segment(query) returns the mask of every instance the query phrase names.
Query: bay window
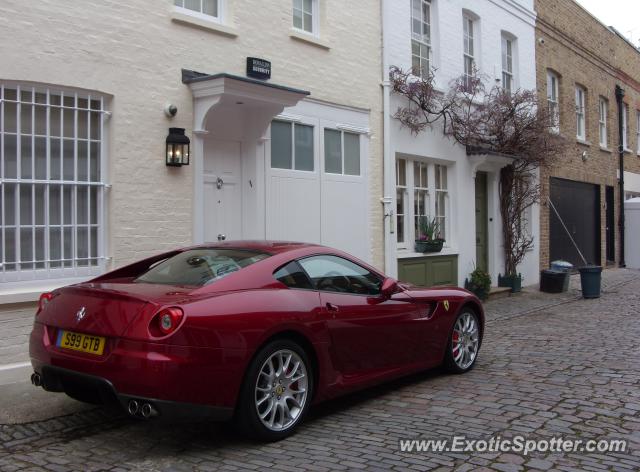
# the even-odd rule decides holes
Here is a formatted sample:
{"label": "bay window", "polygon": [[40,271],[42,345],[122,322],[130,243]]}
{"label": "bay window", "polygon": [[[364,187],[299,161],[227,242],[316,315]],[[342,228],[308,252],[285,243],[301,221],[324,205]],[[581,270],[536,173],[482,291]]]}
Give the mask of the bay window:
{"label": "bay window", "polygon": [[[412,251],[414,247],[414,241],[420,237],[419,229],[421,218],[435,219],[439,224],[441,237],[446,240],[449,233],[449,197],[447,179],[448,168],[443,165],[434,164],[423,160],[406,158],[397,158],[396,163],[396,232],[398,249]],[[445,245],[450,245],[450,241],[446,241]]]}
{"label": "bay window", "polygon": [[87,276],[98,273],[104,265],[104,177],[105,101],[101,95],[14,84],[0,84],[0,262],[0,280],[5,282]]}

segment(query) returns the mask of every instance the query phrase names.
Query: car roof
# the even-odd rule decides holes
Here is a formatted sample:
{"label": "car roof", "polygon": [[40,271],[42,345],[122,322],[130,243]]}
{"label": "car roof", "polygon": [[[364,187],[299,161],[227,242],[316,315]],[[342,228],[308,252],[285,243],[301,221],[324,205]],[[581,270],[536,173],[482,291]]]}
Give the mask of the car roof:
{"label": "car roof", "polygon": [[327,250],[327,247],[316,244],[299,242],[285,241],[255,240],[245,240],[241,241],[227,241],[212,243],[204,243],[193,248],[221,248],[230,249],[249,250],[268,253],[274,255],[302,249],[320,249]]}

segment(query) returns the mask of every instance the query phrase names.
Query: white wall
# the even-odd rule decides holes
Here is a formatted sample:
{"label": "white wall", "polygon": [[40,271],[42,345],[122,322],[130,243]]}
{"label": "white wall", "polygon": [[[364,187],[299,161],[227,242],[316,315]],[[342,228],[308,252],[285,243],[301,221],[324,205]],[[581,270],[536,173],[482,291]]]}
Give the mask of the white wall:
{"label": "white wall", "polygon": [[[517,38],[515,69],[516,87],[531,89],[536,88],[535,53],[535,17],[532,0],[432,0],[431,24],[432,54],[437,88],[444,90],[463,73],[463,9],[469,10],[479,17],[480,32],[476,32],[477,57],[480,74],[486,75],[490,86],[502,76],[501,53],[501,37],[503,31]],[[501,164],[497,162],[478,163],[477,159],[467,156],[465,149],[443,135],[442,124],[436,124],[418,136],[413,135],[396,120],[391,119],[391,158],[395,159],[396,155],[407,155],[449,165],[449,188],[452,219],[449,246],[445,251],[459,256],[459,285],[474,268],[476,255],[475,232],[475,171],[488,171],[489,211],[489,271],[495,285],[504,265],[498,195],[498,172]],[[390,19],[390,29],[385,31],[384,43],[389,55],[389,64],[407,70],[411,68],[411,0],[390,1],[385,2],[385,13]],[[536,246],[519,268],[524,278],[523,284],[536,284],[539,278],[539,251],[537,247],[539,239],[539,207],[532,208],[532,231]],[[392,96],[391,106],[387,113],[393,115],[402,104],[399,96]],[[392,242],[387,249],[396,252],[396,247]]]}
{"label": "white wall", "polygon": [[[488,0],[432,0],[432,47],[434,58],[436,85],[441,88],[446,88],[449,83],[463,74],[463,9],[469,10],[480,17],[480,37],[475,40],[479,48],[478,66],[480,74],[486,74],[490,81],[501,78],[501,35],[504,30],[517,38],[517,55],[516,84],[521,88],[533,90],[536,86],[535,57],[535,14],[532,9],[532,1]],[[390,64],[406,70],[411,67],[411,49],[410,0],[389,1],[387,6],[391,20],[390,31],[386,38],[390,56]],[[528,9],[520,4],[530,4]]]}

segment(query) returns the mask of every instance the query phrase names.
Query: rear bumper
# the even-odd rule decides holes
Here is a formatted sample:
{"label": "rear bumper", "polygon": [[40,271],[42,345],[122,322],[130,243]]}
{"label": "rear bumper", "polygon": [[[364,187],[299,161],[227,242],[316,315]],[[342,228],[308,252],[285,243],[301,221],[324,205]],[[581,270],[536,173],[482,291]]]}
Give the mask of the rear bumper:
{"label": "rear bumper", "polygon": [[171,404],[196,405],[200,408],[211,407],[233,411],[241,384],[247,360],[247,352],[243,350],[201,348],[119,339],[108,339],[109,347],[104,356],[96,356],[61,349],[55,346],[55,329],[36,322],[30,338],[30,356],[34,371],[42,376],[46,390],[63,391],[76,398],[94,403],[125,402],[130,398],[152,400],[159,405],[163,402]]}
{"label": "rear bumper", "polygon": [[106,379],[52,366],[44,365],[39,369],[43,388],[48,391],[55,392],[64,392],[73,398],[90,403],[122,406],[126,411],[131,400],[135,400],[140,404],[148,403],[152,405],[163,419],[176,420],[205,420],[222,421],[230,419],[233,414],[233,408],[218,407],[207,405],[177,402],[122,394],[118,393],[111,382]]}

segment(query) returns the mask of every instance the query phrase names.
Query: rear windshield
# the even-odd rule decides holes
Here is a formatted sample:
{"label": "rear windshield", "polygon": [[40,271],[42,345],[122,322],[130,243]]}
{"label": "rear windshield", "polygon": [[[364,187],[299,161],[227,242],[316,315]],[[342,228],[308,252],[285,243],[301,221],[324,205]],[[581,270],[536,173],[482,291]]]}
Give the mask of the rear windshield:
{"label": "rear windshield", "polygon": [[136,282],[163,284],[195,286],[201,286],[209,284],[254,263],[269,257],[269,254],[246,250],[226,249],[196,249],[185,251],[162,261],[153,266],[137,278]]}

